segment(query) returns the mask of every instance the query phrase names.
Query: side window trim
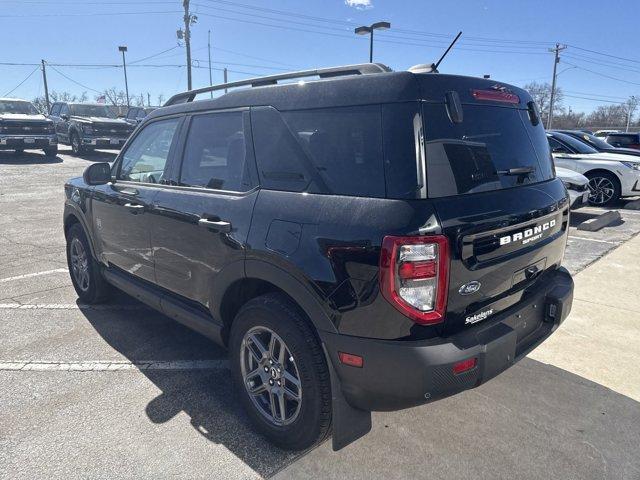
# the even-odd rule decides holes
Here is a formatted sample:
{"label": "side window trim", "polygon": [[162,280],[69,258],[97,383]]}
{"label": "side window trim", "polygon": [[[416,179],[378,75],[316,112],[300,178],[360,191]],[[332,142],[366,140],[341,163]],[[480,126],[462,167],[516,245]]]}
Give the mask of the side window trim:
{"label": "side window trim", "polygon": [[121,150],[113,164],[112,171],[112,183],[129,183],[136,184],[157,186],[162,184],[147,182],[136,182],[120,179],[119,178],[121,171],[123,159],[125,154],[139,135],[143,131],[151,125],[160,121],[171,120],[169,119],[178,118],[178,123],[176,127],[176,134],[174,134],[165,165],[164,172],[171,172],[172,167],[176,151],[176,146],[182,132],[184,121],[184,115],[170,115],[172,116],[160,117],[148,122],[142,127],[135,130],[135,134],[127,140],[125,147]]}
{"label": "side window trim", "polygon": [[[176,186],[183,189],[205,192],[213,192],[234,195],[244,195],[254,192],[259,186],[259,181],[257,171],[250,113],[251,107],[239,107],[237,108],[221,109],[193,112],[186,115],[180,135],[180,145],[176,149],[174,170],[171,178],[176,182]],[[186,151],[188,135],[192,124],[193,118],[202,115],[220,114],[240,111],[243,115],[243,126],[244,130],[246,151],[245,160],[248,163],[251,183],[251,188],[245,191],[228,190],[197,186],[180,185],[182,170]]]}

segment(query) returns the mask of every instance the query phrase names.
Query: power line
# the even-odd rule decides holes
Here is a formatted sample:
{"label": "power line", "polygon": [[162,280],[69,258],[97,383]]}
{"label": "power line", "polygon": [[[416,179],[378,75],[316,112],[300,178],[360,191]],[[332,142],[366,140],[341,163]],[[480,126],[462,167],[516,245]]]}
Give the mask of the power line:
{"label": "power line", "polygon": [[98,12],[76,13],[63,13],[41,14],[18,14],[0,15],[0,18],[22,18],[45,17],[74,17],[97,16],[115,16],[138,15],[172,14],[182,13],[179,11],[156,11],[154,12]]}
{"label": "power line", "polygon": [[139,59],[129,62],[131,64],[139,63],[140,62],[153,58],[157,57],[163,54],[173,50],[180,47],[177,45],[170,48],[164,50],[155,54]]}
{"label": "power line", "polygon": [[565,61],[564,63],[572,66],[584,71],[590,72],[590,73],[621,82],[640,86],[640,83],[626,80],[615,77],[599,72],[588,69],[571,63]]}
{"label": "power line", "polygon": [[46,64],[53,69],[57,73],[73,83],[86,89],[96,93],[103,93],[99,91],[85,85],[75,80],[63,73],[59,70],[47,62]]}
{"label": "power line", "polygon": [[598,102],[614,104],[620,104],[623,102],[618,101],[608,100],[595,98],[580,96],[576,96],[572,95],[564,94],[564,97],[594,101]]}
{"label": "power line", "polygon": [[622,57],[609,54],[593,50],[587,49],[573,45],[568,44],[570,47],[587,52],[599,55],[617,59],[640,64],[640,60],[627,58],[628,57]]}
{"label": "power line", "polygon": [[15,87],[8,92],[3,95],[5,97],[9,96],[12,93],[16,90],[23,84],[37,71],[39,67],[37,65],[36,68],[32,71]]}

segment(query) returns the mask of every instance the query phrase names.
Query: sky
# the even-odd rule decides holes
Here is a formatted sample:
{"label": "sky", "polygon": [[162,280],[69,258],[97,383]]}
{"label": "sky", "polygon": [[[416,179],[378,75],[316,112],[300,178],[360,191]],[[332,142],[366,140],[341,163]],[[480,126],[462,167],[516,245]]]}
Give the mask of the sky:
{"label": "sky", "polygon": [[[623,101],[631,95],[640,96],[640,45],[638,34],[638,0],[598,2],[594,0],[484,0],[414,1],[402,0],[191,0],[191,10],[198,20],[192,27],[193,88],[209,85],[207,37],[211,31],[211,55],[214,84],[223,81],[222,67],[228,67],[230,80],[301,69],[368,62],[369,38],[353,34],[354,27],[389,20],[392,29],[374,32],[374,59],[400,71],[418,63],[430,63],[438,59],[458,31],[463,31],[461,39],[440,66],[440,72],[478,76],[490,74],[491,78],[521,86],[532,81],[551,82],[554,55],[548,51],[556,42],[568,46],[562,51],[557,84],[565,91],[564,106],[576,111],[590,111],[598,106]],[[125,89],[119,45],[127,45],[128,79],[130,94],[149,94],[153,104],[187,88],[184,46],[176,39],[176,31],[183,26],[182,0],[0,0],[0,95],[29,99],[43,94],[42,73],[36,63],[46,60],[49,89],[79,94],[86,91],[92,101],[104,88]]]}

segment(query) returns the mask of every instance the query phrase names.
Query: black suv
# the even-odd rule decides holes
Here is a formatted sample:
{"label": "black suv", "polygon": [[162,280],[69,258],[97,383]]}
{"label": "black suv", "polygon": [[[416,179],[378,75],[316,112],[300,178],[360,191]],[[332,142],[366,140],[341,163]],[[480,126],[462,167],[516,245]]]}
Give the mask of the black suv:
{"label": "black suv", "polygon": [[608,134],[605,141],[615,147],[622,148],[628,148],[636,150],[640,150],[640,133],[612,133]]}
{"label": "black suv", "polygon": [[125,121],[130,124],[136,126],[144,120],[148,114],[155,110],[157,107],[130,107],[127,112],[126,116],[124,118]]}
{"label": "black suv", "polygon": [[135,128],[124,120],[115,118],[111,110],[105,104],[93,104],[56,102],[51,107],[49,116],[54,122],[59,142],[71,146],[73,153],[77,155],[97,148],[120,149]]}
{"label": "black suv", "polygon": [[[548,337],[569,314],[573,292],[572,278],[561,265],[568,233],[569,209],[567,191],[555,175],[548,143],[534,103],[526,91],[491,80],[432,73],[392,72],[381,64],[364,64],[258,78],[179,94],[144,120],[113,164],[97,163],[66,184],[64,227],[71,278],[82,303],[102,302],[113,285],[227,347],[239,398],[257,429],[282,448],[307,449],[332,431],[334,450],[342,447],[371,429],[371,411],[401,409],[430,402],[482,384],[509,367]],[[193,101],[197,94],[227,88],[230,92],[213,99]]]}
{"label": "black suv", "polygon": [[17,153],[21,153],[26,149],[42,149],[46,156],[57,156],[57,140],[53,122],[38,112],[35,106],[30,102],[25,100],[9,98],[0,98],[0,150],[13,150]]}

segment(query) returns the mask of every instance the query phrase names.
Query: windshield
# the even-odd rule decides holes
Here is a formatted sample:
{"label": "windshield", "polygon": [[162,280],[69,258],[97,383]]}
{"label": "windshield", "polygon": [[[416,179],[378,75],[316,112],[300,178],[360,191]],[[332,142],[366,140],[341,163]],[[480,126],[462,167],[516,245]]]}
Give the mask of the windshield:
{"label": "windshield", "polygon": [[555,177],[548,143],[542,125],[533,126],[526,111],[512,108],[471,105],[463,105],[463,122],[454,124],[450,119],[444,104],[424,104],[424,126],[428,197],[439,197],[495,190],[544,181]]}
{"label": "windshield", "polygon": [[583,154],[589,154],[598,153],[598,151],[592,147],[577,139],[569,135],[555,132],[551,135],[555,138],[567,144],[572,148],[578,153]]}
{"label": "windshield", "polygon": [[595,135],[579,132],[573,132],[571,136],[578,137],[582,141],[586,142],[597,149],[611,149],[612,146],[600,138],[596,137]]}
{"label": "windshield", "polygon": [[103,105],[74,104],[76,105],[70,105],[70,110],[72,115],[84,117],[100,117],[115,118],[107,106]]}
{"label": "windshield", "polygon": [[31,102],[23,101],[14,101],[0,100],[0,113],[17,114],[36,115],[39,113],[35,107]]}

